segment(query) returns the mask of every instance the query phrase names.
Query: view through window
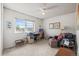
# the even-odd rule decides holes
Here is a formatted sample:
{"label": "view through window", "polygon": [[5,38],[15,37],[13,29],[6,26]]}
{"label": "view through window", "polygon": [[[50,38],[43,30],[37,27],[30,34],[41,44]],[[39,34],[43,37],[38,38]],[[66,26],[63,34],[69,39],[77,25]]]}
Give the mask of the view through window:
{"label": "view through window", "polygon": [[16,32],[19,33],[27,32],[25,33],[30,32],[34,32],[35,25],[36,24],[32,21],[21,19],[16,19]]}

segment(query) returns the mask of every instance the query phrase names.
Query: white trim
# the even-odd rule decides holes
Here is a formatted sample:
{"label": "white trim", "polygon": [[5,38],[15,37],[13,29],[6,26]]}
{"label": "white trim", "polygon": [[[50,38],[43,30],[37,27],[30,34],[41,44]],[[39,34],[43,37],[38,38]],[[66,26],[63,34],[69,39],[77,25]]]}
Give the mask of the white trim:
{"label": "white trim", "polygon": [[3,4],[1,3],[0,5],[1,9],[0,13],[1,11],[1,16],[0,20],[1,18],[0,23],[0,30],[1,28],[0,33],[0,37],[1,35],[0,40],[0,55],[4,54],[3,53]]}

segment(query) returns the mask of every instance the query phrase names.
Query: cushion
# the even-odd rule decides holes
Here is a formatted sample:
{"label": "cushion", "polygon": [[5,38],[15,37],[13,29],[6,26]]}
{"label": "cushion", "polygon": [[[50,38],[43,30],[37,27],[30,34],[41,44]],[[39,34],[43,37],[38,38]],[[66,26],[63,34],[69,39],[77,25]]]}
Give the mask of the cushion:
{"label": "cushion", "polygon": [[58,38],[56,39],[61,40],[63,39],[63,34],[58,35]]}

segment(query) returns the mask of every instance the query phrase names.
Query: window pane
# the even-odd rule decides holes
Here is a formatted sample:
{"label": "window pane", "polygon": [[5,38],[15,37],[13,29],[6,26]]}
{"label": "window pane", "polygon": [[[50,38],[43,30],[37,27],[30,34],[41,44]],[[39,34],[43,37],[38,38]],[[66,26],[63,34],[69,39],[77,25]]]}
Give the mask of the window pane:
{"label": "window pane", "polygon": [[25,22],[28,24],[26,25],[28,29],[29,28],[33,28],[34,27],[33,23],[34,25],[34,22],[29,21]]}
{"label": "window pane", "polygon": [[16,19],[16,31],[23,32],[25,28],[25,20],[20,19]]}
{"label": "window pane", "polygon": [[27,31],[32,32],[34,32],[34,22],[30,21],[26,21],[26,25]]}
{"label": "window pane", "polygon": [[16,19],[16,32],[19,33],[25,32],[29,33],[30,32],[34,32],[34,27],[35,29],[34,25],[35,26],[34,22],[21,19]]}

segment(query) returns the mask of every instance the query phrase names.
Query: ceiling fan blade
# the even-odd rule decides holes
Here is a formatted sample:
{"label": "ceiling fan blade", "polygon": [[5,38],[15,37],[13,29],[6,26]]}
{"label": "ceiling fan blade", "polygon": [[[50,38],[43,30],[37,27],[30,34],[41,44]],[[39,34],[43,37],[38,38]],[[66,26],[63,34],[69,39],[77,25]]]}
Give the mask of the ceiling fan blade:
{"label": "ceiling fan blade", "polygon": [[52,6],[44,8],[44,10],[47,10],[52,9],[58,7],[57,4],[56,6]]}

